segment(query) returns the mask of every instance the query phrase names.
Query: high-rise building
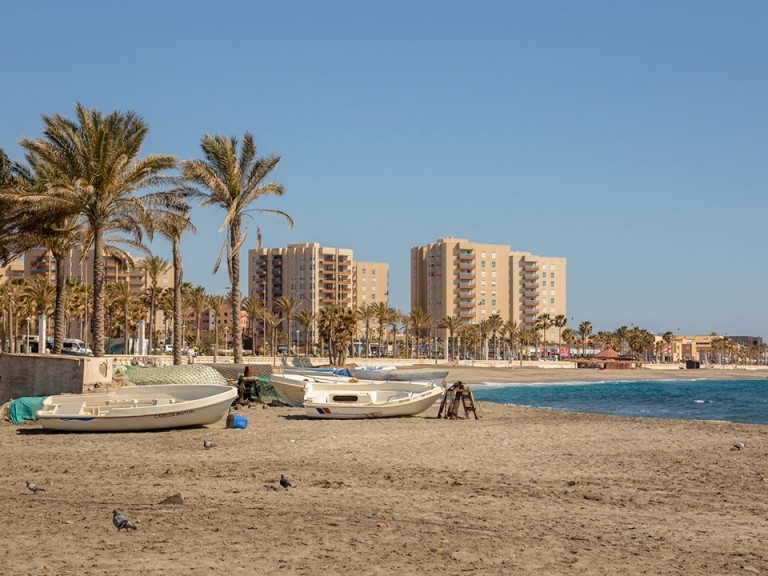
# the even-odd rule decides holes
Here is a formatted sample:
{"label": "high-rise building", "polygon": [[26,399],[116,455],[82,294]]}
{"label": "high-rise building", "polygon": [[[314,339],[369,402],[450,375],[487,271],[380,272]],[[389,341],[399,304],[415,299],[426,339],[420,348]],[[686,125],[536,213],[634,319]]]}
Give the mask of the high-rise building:
{"label": "high-rise building", "polygon": [[[317,243],[290,244],[286,247],[253,249],[248,251],[248,295],[262,301],[271,310],[275,301],[281,298],[292,298],[297,304],[297,310],[308,310],[315,314],[325,307],[333,305],[356,309],[364,303],[388,302],[388,263],[354,262],[352,249],[324,247]],[[296,335],[295,340],[304,341],[304,327],[292,325],[301,333]]]}
{"label": "high-rise building", "polygon": [[[144,257],[134,257],[134,264],[133,268],[122,265],[113,258],[105,257],[105,279],[107,284],[116,283],[123,281],[130,285],[132,292],[139,294],[144,292],[149,286],[149,279],[143,264]],[[93,251],[88,252],[84,257],[80,248],[76,246],[60,264],[64,268],[66,277],[74,281],[93,284]],[[42,275],[47,277],[53,282],[55,278],[57,262],[44,249],[34,249],[24,253],[23,264],[24,270],[23,277],[30,278]],[[173,288],[173,275],[172,268],[170,264],[158,280],[158,289]]]}
{"label": "high-rise building", "polygon": [[[566,258],[536,256],[526,252],[516,251],[505,245],[481,244],[451,237],[438,239],[435,243],[411,248],[411,308],[422,310],[438,321],[446,317],[455,317],[465,324],[477,324],[497,313],[505,322],[510,320],[525,328],[534,328],[540,315],[547,314],[551,318],[566,314],[567,304]],[[545,337],[548,342],[557,342],[557,328],[551,326]],[[449,331],[442,328],[437,334],[445,337]]]}

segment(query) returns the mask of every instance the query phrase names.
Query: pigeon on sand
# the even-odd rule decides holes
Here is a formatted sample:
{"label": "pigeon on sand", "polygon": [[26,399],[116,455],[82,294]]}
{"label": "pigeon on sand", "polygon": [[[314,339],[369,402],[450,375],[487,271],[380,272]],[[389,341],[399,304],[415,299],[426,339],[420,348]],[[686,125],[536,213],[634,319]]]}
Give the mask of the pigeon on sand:
{"label": "pigeon on sand", "polygon": [[29,490],[35,494],[36,494],[41,491],[45,491],[44,489],[29,481],[26,481],[26,485]]}
{"label": "pigeon on sand", "polygon": [[741,450],[745,448],[745,444],[743,442],[739,442],[735,444],[734,444],[731,450]]}
{"label": "pigeon on sand", "polygon": [[112,517],[113,524],[117,529],[118,533],[122,529],[130,529],[137,530],[136,526],[123,514],[118,510],[114,508],[113,513],[113,519]]}
{"label": "pigeon on sand", "polygon": [[280,485],[287,490],[288,488],[292,486],[292,484],[289,479],[282,474],[281,473],[280,480]]}
{"label": "pigeon on sand", "polygon": [[208,440],[204,440],[203,445],[204,449],[208,450],[209,449],[215,446],[215,445],[212,441]]}

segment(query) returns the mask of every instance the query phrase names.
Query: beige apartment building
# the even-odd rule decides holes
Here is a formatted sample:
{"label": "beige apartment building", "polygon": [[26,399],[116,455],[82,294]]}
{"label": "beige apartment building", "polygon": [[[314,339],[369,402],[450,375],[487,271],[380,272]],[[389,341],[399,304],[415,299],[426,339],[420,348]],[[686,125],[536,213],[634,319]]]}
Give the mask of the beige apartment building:
{"label": "beige apartment building", "polygon": [[[298,310],[306,309],[316,314],[326,306],[337,305],[355,309],[362,305],[388,301],[388,264],[372,262],[355,262],[352,249],[324,247],[317,243],[302,243],[279,248],[261,248],[248,251],[248,295],[264,302],[270,309],[278,298],[293,298],[298,304]],[[298,335],[291,334],[291,340],[304,341],[303,326],[292,325],[292,330],[301,331]]]}
{"label": "beige apartment building", "polygon": [[[105,277],[107,283],[127,282],[134,293],[141,294],[149,287],[148,280],[143,264],[143,257],[134,257],[134,268],[129,268],[120,265],[117,261],[107,257],[105,261]],[[80,248],[74,248],[61,264],[64,268],[66,277],[74,281],[93,284],[93,253],[92,249],[84,258]],[[56,263],[51,256],[41,249],[34,249],[25,253],[23,260],[23,278],[31,278],[37,276],[45,276],[55,283]],[[173,272],[170,266],[158,279],[158,289],[173,288]]]}
{"label": "beige apartment building", "polygon": [[[464,324],[477,324],[497,313],[505,321],[511,320],[526,328],[533,328],[540,314],[548,314],[552,317],[567,314],[567,282],[565,258],[536,256],[526,252],[516,251],[505,245],[483,244],[450,237],[438,239],[435,243],[411,248],[411,308],[422,310],[437,320],[450,316],[459,318]],[[557,342],[557,329],[553,327],[545,334],[548,342]],[[448,335],[448,330],[439,330],[438,335],[444,337]]]}

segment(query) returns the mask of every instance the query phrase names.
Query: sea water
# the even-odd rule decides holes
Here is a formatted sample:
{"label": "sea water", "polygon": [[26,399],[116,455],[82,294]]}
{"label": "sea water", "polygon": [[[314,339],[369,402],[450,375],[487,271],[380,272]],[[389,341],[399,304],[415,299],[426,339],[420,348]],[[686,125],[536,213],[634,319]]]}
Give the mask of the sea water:
{"label": "sea water", "polygon": [[534,384],[484,384],[472,386],[473,396],[479,401],[570,411],[608,414],[624,416],[696,420],[714,420],[745,423],[768,424],[768,379],[724,380],[702,379],[674,380],[581,382]]}

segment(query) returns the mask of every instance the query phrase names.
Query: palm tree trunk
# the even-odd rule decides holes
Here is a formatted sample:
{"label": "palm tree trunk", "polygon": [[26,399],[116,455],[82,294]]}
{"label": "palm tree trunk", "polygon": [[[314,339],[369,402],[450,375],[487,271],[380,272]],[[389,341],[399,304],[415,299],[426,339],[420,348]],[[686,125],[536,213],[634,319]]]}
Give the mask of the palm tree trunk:
{"label": "palm tree trunk", "polygon": [[[63,347],[63,341],[66,336],[65,284],[66,280],[65,269],[63,265],[64,255],[58,254],[53,254],[56,261],[56,299],[54,315],[54,344],[52,352],[60,355]],[[41,342],[41,346],[46,345]]]}
{"label": "palm tree trunk", "polygon": [[173,241],[172,244],[174,283],[173,308],[173,365],[181,365],[182,351],[183,344],[182,340],[183,334],[182,325],[183,321],[182,302],[182,283],[183,279],[182,260],[180,249],[178,241]]}
{"label": "palm tree trunk", "polygon": [[232,330],[234,363],[239,364],[243,363],[242,328],[240,321],[241,295],[240,292],[240,259],[239,255],[240,249],[240,221],[237,219],[232,223],[230,232],[231,262],[231,284]]}
{"label": "palm tree trunk", "polygon": [[105,285],[105,263],[103,253],[103,230],[99,224],[91,222],[94,236],[94,243],[93,296],[94,298],[92,320],[93,318],[93,352],[95,357],[103,357],[105,354],[105,295],[104,291]]}

